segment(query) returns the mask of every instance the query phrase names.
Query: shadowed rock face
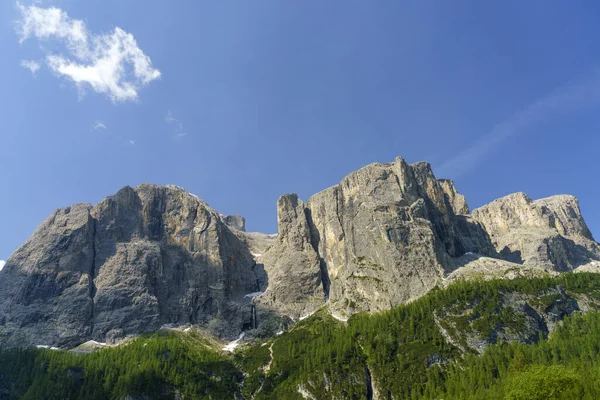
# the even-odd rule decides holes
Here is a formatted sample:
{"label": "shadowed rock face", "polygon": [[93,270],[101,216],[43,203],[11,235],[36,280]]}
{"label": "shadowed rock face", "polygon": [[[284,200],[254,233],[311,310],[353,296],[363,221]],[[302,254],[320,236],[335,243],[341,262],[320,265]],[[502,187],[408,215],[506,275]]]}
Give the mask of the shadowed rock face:
{"label": "shadowed rock face", "polygon": [[250,306],[244,294],[259,291],[259,282],[265,279],[255,273],[255,261],[246,246],[232,233],[219,215],[199,199],[178,188],[142,185],[134,189],[127,187],[93,207],[89,205],[78,205],[57,211],[42,224],[34,234],[9,260],[0,283],[0,339],[6,346],[44,344],[67,346],[91,339],[102,341],[109,337],[152,331],[167,323],[201,323],[217,317],[227,321],[232,333],[218,332],[225,335],[238,333]]}
{"label": "shadowed rock face", "polygon": [[245,220],[240,216],[222,216],[197,197],[176,186],[141,185],[134,189],[127,187],[96,205],[80,204],[55,211],[12,256],[0,274],[0,346],[46,345],[71,347],[90,340],[107,341],[158,329],[164,324],[202,324],[217,336],[233,338],[243,329],[255,329],[258,336],[279,330],[279,315],[298,320],[325,305],[338,316],[363,311],[373,312],[387,309],[422,296],[437,285],[445,285],[454,279],[526,276],[537,276],[571,270],[600,260],[600,246],[594,240],[581,215],[576,197],[559,196],[533,201],[521,192],[495,201],[470,213],[467,203],[450,180],[437,180],[428,163],[408,164],[399,157],[393,163],[369,165],[343,178],[340,183],[303,201],[294,194],[287,194],[278,199],[278,235],[245,232]]}

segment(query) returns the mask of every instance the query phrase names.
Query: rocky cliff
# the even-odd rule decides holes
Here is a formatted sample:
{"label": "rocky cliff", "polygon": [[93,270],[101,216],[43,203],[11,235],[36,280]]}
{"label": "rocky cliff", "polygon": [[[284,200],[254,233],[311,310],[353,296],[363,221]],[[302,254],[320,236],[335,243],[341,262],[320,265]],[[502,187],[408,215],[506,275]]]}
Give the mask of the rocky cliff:
{"label": "rocky cliff", "polygon": [[501,258],[521,264],[536,266],[558,271],[568,271],[598,259],[600,247],[594,240],[582,217],[577,198],[569,195],[559,195],[544,199],[533,201],[523,193],[514,193],[473,211],[473,218],[484,226]]}
{"label": "rocky cliff", "polygon": [[[408,164],[399,157],[395,162],[387,164],[371,164],[349,175],[338,184],[315,195],[304,203],[294,195],[284,195],[278,202],[279,240],[262,259],[269,278],[269,288],[261,298],[264,303],[285,309],[294,318],[298,318],[327,303],[333,311],[343,314],[351,314],[357,311],[380,311],[419,297],[434,287],[445,275],[457,267],[452,259],[471,251],[493,256],[495,251],[486,233],[478,222],[467,216],[468,207],[464,197],[457,192],[451,181],[436,179],[428,163]],[[288,287],[301,287],[304,292],[296,291],[294,301],[290,303]]]}
{"label": "rocky cliff", "polygon": [[70,346],[92,339],[104,341],[142,332],[156,330],[164,324],[206,323],[218,334],[227,334],[227,330],[238,332],[250,317],[251,307],[245,294],[260,291],[260,281],[264,281],[249,250],[228,227],[225,219],[198,198],[179,188],[142,185],[134,189],[127,187],[96,205],[80,204],[55,211],[8,261],[0,281],[0,341],[5,345],[45,345]]}
{"label": "rocky cliff", "polygon": [[[488,278],[543,275],[555,271],[566,271],[599,259],[600,249],[583,220],[576,198],[569,196],[558,196],[533,202],[523,194],[512,195],[475,210],[471,216],[465,198],[457,192],[452,181],[436,179],[428,163],[408,164],[399,157],[393,163],[369,165],[345,177],[340,183],[313,196],[305,204],[294,195],[285,195],[278,201],[279,239],[261,260],[270,279],[268,289],[259,301],[276,309],[283,310],[295,320],[326,304],[333,314],[343,318],[358,311],[380,311],[416,299],[437,285],[447,285],[450,281],[474,276]],[[290,287],[296,288],[291,299]]]}
{"label": "rocky cliff", "polygon": [[96,205],[80,204],[55,211],[10,259],[0,274],[0,345],[7,347],[29,345],[73,346],[89,340],[108,341],[157,329],[166,324],[199,324],[220,337],[235,337],[243,330],[267,329],[264,333],[274,332],[287,317],[297,321],[326,305],[335,317],[343,319],[358,311],[379,312],[420,297],[436,286],[446,286],[452,280],[473,277],[537,276],[571,270],[600,260],[600,246],[594,240],[581,215],[576,197],[560,196],[534,201],[519,192],[472,211],[451,180],[437,180],[428,163],[409,164],[399,157],[392,163],[367,165],[304,202],[294,194],[285,194],[277,201],[278,235],[245,232],[244,217],[220,215],[202,200],[175,186],[140,185],[134,189],[127,187]]}

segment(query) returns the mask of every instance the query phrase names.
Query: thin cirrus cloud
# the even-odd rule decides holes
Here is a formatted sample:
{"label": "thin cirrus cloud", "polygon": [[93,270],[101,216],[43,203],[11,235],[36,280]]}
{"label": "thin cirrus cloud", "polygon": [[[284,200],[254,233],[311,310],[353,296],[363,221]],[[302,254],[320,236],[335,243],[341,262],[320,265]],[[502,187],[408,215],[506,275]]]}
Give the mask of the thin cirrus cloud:
{"label": "thin cirrus cloud", "polygon": [[47,55],[45,61],[49,69],[55,74],[73,81],[82,92],[87,88],[110,97],[113,102],[132,101],[138,99],[139,90],[161,76],[160,71],[152,66],[151,60],[139,47],[133,35],[118,27],[108,34],[95,35],[89,32],[84,21],[70,18],[66,12],[56,7],[43,8],[36,6],[26,6],[16,3],[22,17],[16,22],[16,30],[22,43],[31,38],[47,41],[54,40],[65,45],[65,54],[53,53]]}
{"label": "thin cirrus cloud", "polygon": [[537,99],[504,121],[496,125],[489,131],[465,150],[443,163],[436,169],[440,171],[446,176],[457,177],[465,174],[470,171],[491,152],[498,146],[507,140],[526,134],[537,125],[546,122],[563,114],[588,107],[592,107],[600,103],[600,69],[596,69],[591,73],[569,82],[550,93]]}
{"label": "thin cirrus cloud", "polygon": [[100,130],[104,130],[108,129],[106,125],[101,121],[97,120],[99,121],[95,121],[92,126],[92,129],[96,131]]}
{"label": "thin cirrus cloud", "polygon": [[179,139],[187,135],[187,134],[184,130],[183,125],[179,120],[175,118],[170,110],[168,110],[166,115],[164,119],[167,124],[171,127],[173,136],[177,139]]}
{"label": "thin cirrus cloud", "polygon": [[20,64],[20,66],[28,70],[35,76],[41,67],[40,63],[32,60],[22,60]]}

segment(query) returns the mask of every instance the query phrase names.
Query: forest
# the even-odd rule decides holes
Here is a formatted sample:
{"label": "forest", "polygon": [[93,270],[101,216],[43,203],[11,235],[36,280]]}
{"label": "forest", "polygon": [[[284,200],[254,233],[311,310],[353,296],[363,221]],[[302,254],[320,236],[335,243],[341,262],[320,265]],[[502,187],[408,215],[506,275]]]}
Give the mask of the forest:
{"label": "forest", "polygon": [[600,393],[600,275],[568,273],[552,278],[458,282],[445,289],[435,290],[417,301],[374,315],[356,314],[346,324],[333,318],[323,309],[279,336],[243,345],[231,356],[198,332],[163,331],[142,336],[128,343],[87,354],[39,349],[0,350],[0,399],[112,399],[137,398],[166,399],[300,399],[308,395],[318,399],[371,399],[377,397],[395,399],[598,399]]}

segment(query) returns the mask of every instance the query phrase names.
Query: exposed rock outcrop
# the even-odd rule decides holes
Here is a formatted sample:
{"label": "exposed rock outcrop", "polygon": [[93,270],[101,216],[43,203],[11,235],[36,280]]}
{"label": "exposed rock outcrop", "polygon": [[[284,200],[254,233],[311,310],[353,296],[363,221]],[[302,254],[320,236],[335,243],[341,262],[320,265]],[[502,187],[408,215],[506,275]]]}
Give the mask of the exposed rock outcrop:
{"label": "exposed rock outcrop", "polygon": [[246,231],[245,222],[246,224],[245,218],[239,215],[235,214],[224,217],[225,222],[228,227],[234,229],[244,232]]}
{"label": "exposed rock outcrop", "polygon": [[436,179],[428,163],[407,164],[401,157],[391,163],[372,163],[303,202],[296,194],[286,194],[277,201],[278,235],[245,232],[245,219],[238,215],[222,216],[201,199],[176,186],[141,185],[134,189],[127,187],[96,205],[80,204],[55,211],[11,257],[0,275],[0,346],[48,345],[69,347],[92,340],[114,343],[127,336],[156,330],[165,324],[201,324],[215,335],[233,339],[243,330],[250,330],[248,337],[269,335],[291,320],[302,319],[325,305],[341,320],[358,311],[379,312],[420,297],[436,286],[443,286],[457,279],[530,277],[552,275],[564,270],[599,270],[600,245],[595,242],[583,219],[576,198],[563,195],[535,201],[518,192],[470,212],[466,201],[450,180]]}
{"label": "exposed rock outcrop", "polygon": [[[311,197],[305,204],[294,195],[285,195],[278,201],[279,231],[278,243],[272,247],[262,259],[269,278],[269,288],[262,298],[296,317],[327,302],[332,309],[352,313],[360,310],[375,311],[383,310],[419,297],[434,287],[447,272],[456,268],[453,259],[471,250],[490,255],[496,254],[485,232],[479,224],[463,214],[469,210],[464,198],[456,192],[451,181],[437,181],[428,163],[408,164],[399,157],[395,162],[387,164],[371,164],[349,175],[338,184]],[[292,303],[287,292],[289,287],[304,288],[296,293]]]}
{"label": "exposed rock outcrop", "polygon": [[568,271],[595,260],[600,260],[600,246],[594,240],[582,217],[577,198],[567,195],[560,195],[534,201],[523,193],[515,193],[497,200],[473,211],[473,218],[484,226],[501,257],[509,261],[530,266],[537,266],[560,271]]}
{"label": "exposed rock outcrop", "polygon": [[[428,163],[408,164],[398,157],[393,163],[369,165],[349,175],[338,184],[312,196],[305,204],[294,195],[285,195],[279,201],[279,238],[262,259],[269,278],[269,289],[259,300],[296,318],[325,304],[337,315],[348,315],[358,311],[376,311],[388,309],[419,297],[437,285],[445,285],[458,279],[531,277],[552,275],[556,271],[570,270],[600,258],[600,246],[593,239],[581,215],[577,200],[572,196],[559,196],[533,201],[523,194],[512,195],[475,210],[471,216],[465,198],[457,192],[452,181],[436,179]],[[288,292],[289,287],[297,288],[292,298]],[[325,296],[319,300],[319,284]]]}
{"label": "exposed rock outcrop", "polygon": [[323,304],[326,299],[327,278],[323,274],[321,262],[311,235],[311,227],[304,203],[294,194],[287,194],[278,199],[278,239],[262,257],[261,261],[264,265],[268,276],[269,282],[266,292],[259,299],[260,304],[276,310],[297,319],[314,311]]}
{"label": "exposed rock outcrop", "polygon": [[96,205],[78,205],[57,211],[42,224],[31,238],[9,259],[0,284],[0,342],[7,346],[42,344],[70,346],[92,339],[101,341],[117,332],[124,336],[158,329],[164,323],[200,323],[215,319],[225,321],[215,325],[216,334],[228,336],[237,334],[250,314],[250,305],[244,294],[259,291],[259,281],[265,280],[255,268],[256,264],[247,247],[230,230],[218,214],[198,198],[177,187],[160,187],[152,185],[141,185],[134,189],[127,187]]}

